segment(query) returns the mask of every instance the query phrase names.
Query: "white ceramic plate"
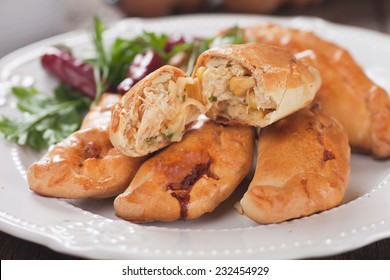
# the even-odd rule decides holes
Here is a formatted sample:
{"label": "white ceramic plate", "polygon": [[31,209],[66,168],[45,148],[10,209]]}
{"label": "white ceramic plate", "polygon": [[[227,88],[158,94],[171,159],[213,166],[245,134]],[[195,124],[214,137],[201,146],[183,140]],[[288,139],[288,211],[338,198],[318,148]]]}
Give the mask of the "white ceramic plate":
{"label": "white ceramic plate", "polygon": [[[87,258],[141,259],[192,259],[209,258],[226,259],[282,259],[316,257],[344,252],[390,236],[390,160],[376,161],[367,156],[353,155],[351,165],[351,181],[343,204],[337,208],[304,218],[273,225],[258,225],[235,211],[231,205],[240,198],[239,190],[212,213],[193,221],[181,221],[173,223],[155,223],[144,225],[137,225],[115,218],[111,199],[101,200],[64,200],[41,197],[31,192],[26,184],[25,173],[28,165],[42,156],[26,148],[22,148],[6,142],[0,138],[0,229],[5,232],[49,247],[57,251]],[[211,36],[221,29],[237,24],[242,26],[270,21],[316,32],[321,36],[346,47],[364,68],[368,75],[390,92],[390,37],[366,30],[331,24],[315,18],[284,18],[230,15],[197,15],[148,20],[133,19],[122,21],[112,26],[107,35],[107,41],[117,36],[130,37],[143,30],[171,33],[183,33],[204,36]],[[42,70],[39,64],[39,56],[47,46],[62,42],[72,47],[84,56],[91,48],[89,33],[77,32],[62,35],[28,46],[3,58],[0,62],[0,115],[16,115],[15,104],[9,93],[9,86],[16,84],[28,85],[34,83],[37,88],[49,91],[57,82]]]}

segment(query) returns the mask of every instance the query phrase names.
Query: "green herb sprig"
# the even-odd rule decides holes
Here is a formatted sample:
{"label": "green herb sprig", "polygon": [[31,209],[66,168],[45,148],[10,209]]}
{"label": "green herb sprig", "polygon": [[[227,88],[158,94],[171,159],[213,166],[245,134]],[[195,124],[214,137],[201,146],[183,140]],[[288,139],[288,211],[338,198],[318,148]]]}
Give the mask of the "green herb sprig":
{"label": "green herb sprig", "polygon": [[192,49],[192,44],[183,43],[175,46],[173,50],[168,53],[165,48],[169,36],[163,33],[159,34],[145,31],[141,34],[132,39],[116,38],[110,47],[105,47],[104,40],[104,33],[107,28],[103,24],[99,18],[95,17],[94,21],[93,42],[95,50],[95,58],[86,60],[94,66],[94,74],[96,85],[96,95],[95,102],[97,102],[104,91],[110,88],[116,88],[127,76],[127,72],[129,67],[136,55],[150,49],[159,54],[162,59],[167,62],[174,55],[181,51],[186,51]]}
{"label": "green herb sprig", "polygon": [[50,98],[33,88],[13,87],[12,91],[17,100],[17,108],[24,114],[19,118],[11,119],[7,117],[0,118],[0,130],[4,135],[5,139],[16,143],[19,145],[27,145],[36,150],[40,150],[58,142],[65,138],[79,128],[82,120],[83,115],[89,107],[90,102],[88,98],[84,97],[61,83],[55,90],[54,96]]}
{"label": "green herb sprig", "polygon": [[198,56],[205,51],[210,48],[228,44],[241,44],[245,43],[244,35],[242,30],[237,26],[235,26],[216,36],[193,42],[190,46],[187,46],[187,50],[189,49],[191,52],[189,61],[187,67],[187,74],[191,75],[197,60]]}

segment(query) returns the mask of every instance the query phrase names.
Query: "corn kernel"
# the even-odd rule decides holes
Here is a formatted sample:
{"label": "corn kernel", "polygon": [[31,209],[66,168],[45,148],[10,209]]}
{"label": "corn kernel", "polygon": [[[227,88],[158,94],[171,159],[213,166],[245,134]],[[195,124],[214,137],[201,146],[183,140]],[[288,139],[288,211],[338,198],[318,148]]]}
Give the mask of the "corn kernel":
{"label": "corn kernel", "polygon": [[198,68],[196,74],[196,75],[200,82],[202,79],[203,75],[206,70],[206,68],[202,66]]}
{"label": "corn kernel", "polygon": [[242,97],[246,96],[247,92],[252,89],[255,85],[255,81],[253,77],[247,76],[236,76],[238,77],[233,77],[230,81],[230,90],[235,96]]}
{"label": "corn kernel", "polygon": [[201,85],[198,78],[194,78],[193,81],[193,83],[187,83],[185,86],[185,87],[188,97],[192,98],[202,103],[202,104],[204,103],[203,96],[201,92]]}
{"label": "corn kernel", "polygon": [[251,109],[253,109],[257,110],[257,106],[255,98],[255,94],[254,91],[251,91],[248,96],[248,104]]}

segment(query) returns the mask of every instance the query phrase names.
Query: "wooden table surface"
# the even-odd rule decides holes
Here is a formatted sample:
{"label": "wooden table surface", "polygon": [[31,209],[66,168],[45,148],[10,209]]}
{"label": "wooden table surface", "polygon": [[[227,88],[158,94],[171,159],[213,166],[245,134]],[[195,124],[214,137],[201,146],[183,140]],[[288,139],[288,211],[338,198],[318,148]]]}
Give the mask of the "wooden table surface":
{"label": "wooden table surface", "polygon": [[[281,15],[306,15],[319,17],[333,22],[362,27],[390,34],[390,0],[326,0],[321,6],[298,9],[291,9],[283,8],[274,14]],[[106,4],[102,1],[90,0],[81,1],[75,0],[65,0],[66,16],[66,30],[80,29],[89,26],[93,15],[96,14],[100,16],[104,22],[107,22],[123,18],[121,12],[114,7]],[[80,259],[76,256],[65,255],[51,250],[45,247],[17,238],[0,231],[0,256],[2,260],[9,259]],[[331,259],[335,260],[344,259],[354,260],[355,259],[390,259],[390,237],[368,245],[358,249],[340,254],[321,258],[326,260]],[[203,12],[225,12],[220,8],[210,8]]]}

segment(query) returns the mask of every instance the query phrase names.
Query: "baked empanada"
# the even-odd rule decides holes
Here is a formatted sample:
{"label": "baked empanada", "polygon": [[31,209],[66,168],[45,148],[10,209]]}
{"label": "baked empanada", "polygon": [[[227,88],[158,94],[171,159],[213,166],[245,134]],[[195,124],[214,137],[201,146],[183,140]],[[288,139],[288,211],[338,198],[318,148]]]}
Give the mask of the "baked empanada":
{"label": "baked empanada", "polygon": [[110,126],[110,139],[114,146],[121,150],[124,154],[135,157],[147,155],[160,149],[168,145],[172,142],[177,142],[181,140],[184,133],[196,120],[201,113],[204,113],[204,106],[199,100],[199,87],[197,80],[193,79],[187,75],[181,70],[175,67],[166,65],[153,72],[132,87],[114,107],[112,111],[112,118]]}
{"label": "baked empanada", "polygon": [[82,128],[57,144],[49,151],[39,161],[34,163],[28,168],[27,175],[28,184],[33,191],[41,195],[53,197],[66,198],[102,198],[115,196],[123,192],[127,187],[141,164],[146,159],[142,158],[132,158],[124,155],[117,149],[113,147],[109,139],[108,132],[108,126],[110,119],[110,114],[111,108],[116,101],[119,101],[120,96],[115,94],[104,94],[97,105],[92,105],[90,111],[86,116],[82,124]]}
{"label": "baked empanada", "polygon": [[135,222],[166,221],[174,221],[180,219],[195,219],[208,212],[212,211],[231,194],[249,172],[251,168],[254,148],[254,129],[247,126],[226,126],[217,124],[211,121],[206,121],[200,128],[192,129],[185,134],[182,141],[172,144],[145,162],[140,168],[127,190],[115,199],[114,206],[117,216]]}
{"label": "baked empanada", "polygon": [[240,202],[243,213],[256,222],[263,224],[276,223],[291,219],[310,215],[314,213],[329,209],[340,204],[343,198],[349,182],[350,165],[350,150],[347,135],[341,125],[336,121],[316,111],[305,108],[261,130],[258,142],[258,155],[255,173],[254,177]]}
{"label": "baked empanada", "polygon": [[222,123],[248,125],[259,127],[264,127],[308,105],[313,99],[320,85],[321,81],[319,73],[314,67],[304,63],[285,50],[278,48],[256,43],[238,45],[227,45],[207,50],[199,56],[193,75],[201,81],[203,101],[206,105],[207,111],[206,115],[212,119]]}
{"label": "baked empanada", "polygon": [[[320,71],[322,78],[322,85],[315,99],[326,114],[336,118],[348,133],[350,144],[354,150],[368,152],[379,158],[385,158],[390,156],[390,99],[385,90],[371,81],[349,53],[344,49],[337,45],[322,39],[312,33],[283,27],[278,25],[271,24],[267,25],[250,27],[243,29],[247,40],[260,42],[282,47],[294,53],[306,51],[306,58]],[[298,55],[303,56],[304,52]]]}

